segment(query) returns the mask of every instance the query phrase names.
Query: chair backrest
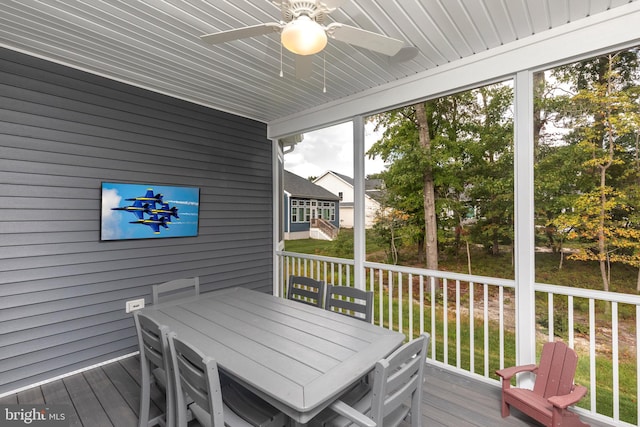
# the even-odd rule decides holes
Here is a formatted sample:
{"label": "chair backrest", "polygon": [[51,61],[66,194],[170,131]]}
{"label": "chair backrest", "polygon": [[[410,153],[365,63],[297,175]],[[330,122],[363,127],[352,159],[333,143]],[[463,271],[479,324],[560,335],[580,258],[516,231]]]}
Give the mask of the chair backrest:
{"label": "chair backrest", "polygon": [[327,284],[326,295],[325,309],[343,314],[363,320],[371,324],[373,313],[373,298],[374,296],[372,291],[366,291],[347,286],[338,286]]}
{"label": "chair backrest", "polygon": [[166,326],[158,324],[156,321],[136,311],[134,313],[134,319],[138,336],[140,355],[141,359],[144,358],[157,367],[165,369],[168,365],[168,337],[167,339],[168,329]]}
{"label": "chair backrest", "polygon": [[410,400],[411,423],[413,427],[421,425],[421,409],[422,391],[424,370],[430,337],[428,333],[424,333],[419,337],[405,344],[389,356],[375,364],[371,408],[371,418],[379,426],[385,425],[384,418]]}
{"label": "chair backrest", "polygon": [[[169,345],[176,387],[178,427],[186,427],[187,415],[186,416],[185,394],[191,398],[197,406],[209,415],[210,419],[201,421],[205,424],[214,427],[224,427],[223,405],[218,367],[214,359],[206,356],[194,346],[179,339],[174,333],[169,333]],[[198,416],[202,412],[193,410],[194,415]]]}
{"label": "chair backrest", "polygon": [[544,344],[539,365],[536,373],[536,377],[533,390],[534,393],[545,398],[553,396],[557,396],[566,395],[570,393],[574,385],[574,377],[577,365],[578,358],[576,352],[567,346],[564,342],[559,341],[557,342],[548,342]]}
{"label": "chair backrest", "polygon": [[[138,338],[141,366],[143,377],[143,395],[142,399],[149,399],[149,389],[151,377],[151,371],[161,367],[164,377],[158,380],[163,382],[166,399],[166,424],[173,427],[173,416],[174,383],[171,373],[170,353],[168,340],[169,330],[167,326],[161,325],[154,320],[135,310],[134,319]],[[148,416],[147,412],[144,416]]]}
{"label": "chair backrest", "polygon": [[295,276],[293,275],[289,277],[287,292],[287,298],[293,300],[322,308],[324,302],[325,286],[325,282],[323,281],[303,276]]}
{"label": "chair backrest", "polygon": [[194,295],[200,295],[200,290],[199,277],[178,279],[155,285],[152,286],[153,304],[173,299]]}

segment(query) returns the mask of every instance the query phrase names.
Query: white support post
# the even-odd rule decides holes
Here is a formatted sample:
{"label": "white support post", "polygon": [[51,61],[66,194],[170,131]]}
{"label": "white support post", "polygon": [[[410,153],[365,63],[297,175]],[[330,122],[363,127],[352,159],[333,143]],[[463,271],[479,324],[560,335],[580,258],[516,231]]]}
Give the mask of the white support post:
{"label": "white support post", "polygon": [[[515,79],[515,115],[514,122],[515,132],[514,150],[515,198],[514,202],[515,228],[516,332],[516,361],[517,365],[535,363],[536,359],[535,334],[535,293],[534,289],[535,273],[534,206],[534,184],[533,95],[533,74],[529,71],[517,72]],[[523,377],[520,383],[524,387],[532,385],[531,378]]]}
{"label": "white support post", "polygon": [[272,273],[273,286],[272,293],[276,296],[280,296],[280,286],[282,274],[279,258],[275,255],[277,250],[284,250],[284,242],[280,240],[280,233],[282,225],[280,222],[280,213],[283,208],[281,205],[281,200],[283,190],[281,181],[282,171],[284,163],[284,156],[278,139],[272,141],[272,188],[273,206],[272,210],[273,220],[272,222],[273,226],[272,230],[273,242],[273,275]]}
{"label": "white support post", "polygon": [[366,281],[364,265],[366,254],[365,213],[365,184],[364,147],[365,131],[364,118],[360,116],[353,117],[353,136],[354,170],[354,273],[353,277],[354,283],[354,287],[365,290],[366,286]]}

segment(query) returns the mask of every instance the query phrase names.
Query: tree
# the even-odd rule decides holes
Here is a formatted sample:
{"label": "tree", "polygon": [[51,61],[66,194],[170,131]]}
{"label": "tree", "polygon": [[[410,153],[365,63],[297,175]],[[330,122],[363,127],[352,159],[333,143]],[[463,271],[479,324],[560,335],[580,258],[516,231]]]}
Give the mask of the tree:
{"label": "tree", "polygon": [[473,127],[474,143],[466,146],[471,159],[468,166],[470,184],[467,190],[468,196],[476,205],[478,221],[473,231],[477,240],[481,242],[496,256],[499,252],[500,244],[513,244],[513,208],[514,204],[513,189],[513,121],[509,112],[513,102],[513,89],[507,85],[491,85],[474,90],[477,95],[476,109],[473,118]]}
{"label": "tree", "polygon": [[[448,243],[456,254],[464,239],[468,251],[470,237],[475,236],[481,243],[492,242],[488,245],[496,254],[500,243],[513,241],[513,130],[510,110],[514,93],[509,85],[498,84],[429,101],[376,116],[376,121],[385,128],[384,137],[369,150],[369,155],[379,155],[390,166],[382,175],[388,195],[388,206],[407,213],[411,219],[405,224],[408,228],[421,221],[421,236],[427,243],[419,251],[427,256],[427,268],[436,268],[443,241]],[[480,216],[475,224],[469,222],[469,212],[479,212]]]}
{"label": "tree", "polygon": [[640,266],[640,234],[633,215],[639,207],[635,189],[638,183],[637,164],[632,162],[628,152],[638,149],[635,145],[635,134],[639,124],[637,88],[632,82],[637,82],[637,52],[625,51],[603,56],[562,68],[556,73],[557,77],[574,88],[575,92],[567,106],[567,114],[571,117],[574,131],[569,134],[567,140],[574,141],[576,151],[583,158],[581,172],[593,178],[593,186],[578,194],[571,210],[559,216],[559,220],[576,225],[569,237],[581,240],[587,244],[581,246],[579,252],[571,255],[573,259],[598,261],[604,290],[610,290],[610,266],[612,262],[621,262]]}
{"label": "tree", "polygon": [[407,229],[406,224],[410,217],[405,213],[396,209],[390,208],[385,208],[377,212],[376,219],[373,228],[375,232],[376,239],[387,247],[385,251],[389,260],[392,264],[397,265],[399,258],[399,249],[402,244],[404,231]]}
{"label": "tree", "polygon": [[415,119],[415,110],[411,107],[406,107],[381,114],[375,117],[378,126],[384,127],[383,138],[372,146],[368,154],[372,156],[378,155],[389,165],[386,171],[380,174],[385,184],[385,201],[384,206],[404,213],[409,217],[404,225],[414,230],[413,234],[406,237],[418,243],[418,259],[423,263],[425,259],[424,240],[425,227],[424,218],[423,177],[421,165],[425,163],[424,154],[417,142],[418,134]]}

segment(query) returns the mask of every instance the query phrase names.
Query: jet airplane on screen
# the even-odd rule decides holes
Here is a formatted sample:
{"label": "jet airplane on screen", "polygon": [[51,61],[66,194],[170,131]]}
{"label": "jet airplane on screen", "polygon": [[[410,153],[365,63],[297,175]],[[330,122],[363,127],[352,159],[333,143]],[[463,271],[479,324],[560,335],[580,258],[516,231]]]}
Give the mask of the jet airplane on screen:
{"label": "jet airplane on screen", "polygon": [[136,221],[130,221],[131,224],[143,224],[148,226],[152,228],[154,234],[159,234],[161,225],[164,229],[168,229],[168,223],[164,217],[159,217],[155,213],[146,219],[140,219]]}
{"label": "jet airplane on screen", "polygon": [[151,208],[150,211],[151,214],[155,214],[160,215],[166,218],[166,219],[169,223],[171,219],[171,216],[173,216],[177,219],[179,218],[178,213],[178,208],[174,206],[175,207],[170,207],[168,203],[162,203],[162,204],[161,208],[157,209],[158,208]]}
{"label": "jet airplane on screen", "polygon": [[128,198],[124,200],[131,201],[141,201],[150,203],[151,204],[152,202],[155,208],[155,204],[159,204],[162,205],[163,203],[163,195],[159,193],[154,195],[153,189],[149,188],[147,190],[145,195],[141,197],[129,198]]}
{"label": "jet airplane on screen", "polygon": [[143,204],[141,200],[137,200],[130,206],[112,208],[112,210],[120,210],[130,212],[134,214],[138,219],[143,219],[145,213],[150,215],[153,213],[150,208],[148,203]]}

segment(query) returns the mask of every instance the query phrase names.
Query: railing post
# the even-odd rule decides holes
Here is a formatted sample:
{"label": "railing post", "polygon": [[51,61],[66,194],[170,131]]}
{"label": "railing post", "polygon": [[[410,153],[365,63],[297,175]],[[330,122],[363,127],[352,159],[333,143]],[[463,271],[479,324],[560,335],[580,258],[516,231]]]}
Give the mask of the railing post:
{"label": "railing post", "polygon": [[[534,167],[533,114],[533,74],[529,71],[523,71],[516,74],[514,85],[515,89],[514,151],[515,205],[515,257],[516,331],[516,361],[517,365],[535,363],[536,359],[535,320],[535,292],[534,288],[535,276],[534,205]],[[532,385],[532,379],[522,375],[521,385],[526,386]]]}
{"label": "railing post", "polygon": [[366,280],[364,264],[366,255],[365,214],[364,155],[364,137],[365,133],[364,118],[356,115],[353,119],[354,180],[354,272],[353,277],[354,287],[365,290],[366,286]]}

